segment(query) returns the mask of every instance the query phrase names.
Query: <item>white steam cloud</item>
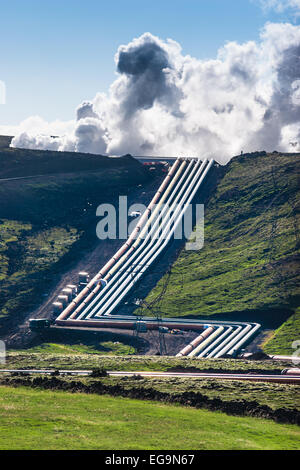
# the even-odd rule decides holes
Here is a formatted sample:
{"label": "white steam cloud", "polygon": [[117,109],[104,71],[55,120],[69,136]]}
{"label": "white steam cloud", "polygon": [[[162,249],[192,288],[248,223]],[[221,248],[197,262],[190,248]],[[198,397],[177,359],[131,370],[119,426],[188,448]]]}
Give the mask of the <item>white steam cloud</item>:
{"label": "white steam cloud", "polygon": [[[118,77],[112,84],[107,95],[99,92],[91,102],[84,102],[76,109],[76,121],[68,123],[44,124],[42,133],[36,135],[36,126],[31,122],[33,131],[22,123],[20,131],[13,140],[12,146],[31,148],[65,150],[114,155],[129,153],[136,155],[170,156],[187,155],[203,157],[213,156],[223,164],[242,150],[246,152],[262,150],[300,151],[300,28],[291,24],[280,24],[268,23],[262,31],[259,42],[252,41],[242,44],[230,42],[220,49],[215,60],[199,60],[188,55],[184,56],[178,43],[169,39],[165,41],[148,33],[119,48],[115,58]],[[54,139],[49,136],[51,127],[51,135],[61,135]],[[48,126],[48,135],[45,131]]]}

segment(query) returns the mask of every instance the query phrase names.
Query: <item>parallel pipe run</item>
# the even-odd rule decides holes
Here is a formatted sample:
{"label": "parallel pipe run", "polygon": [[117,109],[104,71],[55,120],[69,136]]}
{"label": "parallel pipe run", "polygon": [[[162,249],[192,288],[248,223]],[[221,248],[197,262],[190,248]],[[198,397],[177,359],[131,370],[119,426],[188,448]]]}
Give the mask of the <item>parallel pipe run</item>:
{"label": "parallel pipe run", "polygon": [[[146,260],[145,256],[149,251],[153,245],[158,246],[162,241],[156,234],[161,230],[169,220],[169,216],[164,218],[166,211],[171,212],[175,209],[178,201],[184,191],[186,186],[197,169],[201,162],[194,164],[191,162],[181,178],[169,199],[168,202],[172,201],[175,193],[177,195],[171,205],[165,205],[161,213],[153,225],[142,245],[137,249],[120,269],[113,280],[114,284],[109,283],[97,296],[79,317],[81,319],[95,302],[99,300],[99,302],[88,315],[87,318],[92,317],[100,308],[104,301],[109,298],[110,303],[116,296],[116,293],[112,299],[112,292],[116,289],[121,290],[121,283],[123,280],[122,288],[125,287],[129,280],[131,272],[140,270]],[[120,274],[128,267],[128,271],[125,271],[123,275]],[[181,186],[181,191],[177,194],[177,192]],[[187,179],[186,178],[187,173],[190,173]],[[184,179],[186,179],[185,183],[183,185]],[[190,168],[193,170],[190,172]]]}
{"label": "parallel pipe run", "polygon": [[[63,320],[70,312],[74,307],[81,300],[79,296],[78,295],[74,302],[73,300],[73,305],[70,305],[69,308],[65,309],[65,311],[59,316],[57,320]],[[206,174],[208,170],[211,166],[213,162],[214,161],[211,161],[208,167],[209,168],[206,168],[205,174]],[[88,285],[87,288],[82,292],[81,293],[81,298],[85,297],[83,296],[84,292],[88,289]],[[105,267],[100,271],[100,272],[102,275]],[[94,280],[92,280],[90,284],[94,284]],[[201,177],[201,183],[203,179],[205,175],[203,175],[202,179]],[[92,300],[90,296],[88,300]],[[178,167],[179,162],[178,160],[177,165]],[[86,303],[87,302],[84,302],[84,306]],[[93,292],[93,296],[94,294],[96,292]],[[108,266],[108,263],[105,265]],[[198,187],[200,184],[197,185],[197,186]],[[153,200],[156,202],[157,198],[156,200]],[[174,169],[174,167],[171,168]],[[120,254],[120,249],[119,252]],[[97,287],[99,290],[98,286]],[[71,315],[74,316],[76,315]]]}
{"label": "parallel pipe run", "polygon": [[[177,172],[174,176],[171,182],[162,196],[144,227],[140,235],[131,248],[135,249],[144,238],[148,231],[148,227],[151,226],[152,222],[159,213],[160,209],[170,192],[176,182],[187,164],[187,162],[183,161]],[[127,258],[127,254],[123,256],[123,260],[122,257],[117,264],[112,268],[108,274],[105,279],[111,276],[118,268],[121,263]]]}
{"label": "parallel pipe run", "polygon": [[[208,325],[207,320],[195,320],[189,319],[181,320],[178,318],[173,318],[163,319],[162,317],[161,324],[164,326],[168,326],[171,328],[176,328],[190,330],[203,330],[204,326]],[[129,328],[136,323],[137,319],[136,315],[110,315],[112,316],[104,317],[94,318],[94,323],[100,328],[108,324],[113,325],[118,329],[119,322],[125,323]],[[235,328],[243,326],[246,326],[250,323],[243,323],[223,321],[218,321],[212,320],[209,322],[209,326],[213,326],[216,328],[221,325],[228,327]],[[80,327],[85,326],[89,327],[89,320],[74,320],[73,323],[74,325]],[[157,318],[144,316],[143,319],[148,325],[148,322],[157,324]],[[68,320],[61,320],[61,325],[68,327]]]}
{"label": "parallel pipe run", "polygon": [[214,330],[214,328],[212,327],[208,327],[203,333],[198,336],[190,343],[181,350],[176,356],[177,357],[187,356],[190,352],[208,337]]}
{"label": "parallel pipe run", "polygon": [[252,329],[252,325],[248,325],[239,332],[234,339],[229,342],[222,350],[217,353],[214,357],[218,358],[224,356],[240,339],[242,337],[250,330]]}
{"label": "parallel pipe run", "polygon": [[[184,202],[184,207],[181,211],[181,206],[178,207],[173,214],[162,234],[161,238],[158,242],[158,245],[154,246],[146,257],[142,260],[140,271],[123,292],[121,288],[117,289],[119,294],[120,292],[121,298],[125,296],[129,290],[139,279],[153,262],[169,242],[178,224],[179,223],[196,191],[203,180],[207,171],[209,168],[207,167],[193,191],[186,202],[185,201],[187,192],[185,195],[185,199],[181,201],[181,205],[182,205]],[[201,173],[204,162],[201,166],[200,169],[190,185],[190,189],[195,183],[195,182]],[[105,315],[109,314],[119,302],[121,299],[118,300],[105,314]],[[161,239],[163,240],[163,243],[158,250],[157,247],[161,243]],[[174,226],[170,229],[173,223],[174,221]],[[149,259],[150,255],[152,257]],[[102,309],[102,313],[104,313]]]}
{"label": "parallel pipe run", "polygon": [[203,351],[198,355],[198,359],[199,358],[205,357],[208,353],[210,351],[216,348],[216,347],[233,329],[233,327],[229,326],[231,327],[226,327],[226,329],[223,334],[214,341]]}
{"label": "parallel pipe run", "polygon": [[[130,242],[130,246],[128,243],[128,248],[117,261],[117,255],[114,256],[116,263],[111,267],[106,275],[103,280],[107,282],[113,274],[124,262],[129,256],[136,248],[140,242],[147,231],[148,227],[151,223],[153,219],[159,211],[159,209],[180,175],[187,163],[186,161],[183,161],[180,166],[176,173],[173,173],[173,177],[169,184],[169,185],[164,184],[160,187],[163,188],[156,193],[161,195],[159,202],[155,206],[153,203],[154,198],[151,203],[147,210],[149,211],[147,215],[146,224],[142,223],[143,228],[142,231],[134,243]],[[72,319],[76,317],[84,307],[89,305],[90,302],[95,295],[100,289],[103,290],[98,283],[91,292],[82,302],[76,309],[69,318]],[[151,212],[150,218],[147,217]],[[134,239],[137,238],[135,234]],[[144,217],[145,213],[141,216]],[[137,227],[136,227],[134,232],[136,231]],[[153,207],[155,209],[152,211]]]}
{"label": "parallel pipe run", "polygon": [[199,344],[196,348],[191,351],[188,355],[190,357],[198,356],[199,353],[210,343],[219,335],[224,331],[224,327],[222,326],[221,326],[218,328],[210,334],[208,338]]}
{"label": "parallel pipe run", "polygon": [[[87,315],[87,319],[91,317],[103,302],[120,283],[125,277],[128,277],[128,272],[126,272],[120,277],[122,273],[127,267],[133,269],[140,259],[143,258],[145,251],[149,250],[151,245],[157,240],[152,236],[155,232],[158,225],[168,209],[173,207],[174,202],[178,200],[178,195],[170,207],[170,203],[178,191],[190,169],[192,166],[192,172],[189,174],[192,175],[197,166],[194,162],[191,162],[181,177],[175,188],[169,197],[162,211],[159,211],[161,204],[153,211],[153,215],[156,217],[158,212],[158,216],[144,240],[142,234],[141,234],[133,246],[128,250],[127,254],[123,257],[125,262],[115,274],[111,282],[108,282],[107,284],[93,300],[88,304],[83,312],[79,315],[78,319],[82,319],[96,302],[102,297],[99,304]],[[133,265],[133,261],[142,250],[142,253]],[[110,271],[104,279],[108,281],[111,274]],[[143,239],[143,243],[136,249],[136,248],[142,239]],[[167,188],[169,194],[171,187],[171,185]],[[148,221],[144,228],[148,229]],[[174,182],[176,175],[170,184]],[[105,292],[107,292],[105,296]]]}
{"label": "parallel pipe run", "polygon": [[216,348],[210,353],[206,356],[208,357],[206,358],[217,357],[216,355],[227,343],[231,341],[231,339],[235,337],[242,329],[242,326],[237,326],[233,332]]}
{"label": "parallel pipe run", "polygon": [[[137,316],[134,320],[128,321],[125,316],[123,321],[121,320],[115,321],[113,315],[108,318],[101,318],[101,320],[62,320],[57,320],[56,325],[63,327],[67,327],[72,326],[80,328],[84,327],[89,328],[117,328],[132,329],[135,327],[137,320]],[[163,326],[172,329],[183,329],[184,327],[183,323],[178,323],[163,321]],[[158,329],[160,325],[155,318],[153,321],[146,321],[147,329]],[[199,323],[197,324],[195,323],[192,327],[194,331],[195,330],[203,330],[203,324]]]}
{"label": "parallel pipe run", "polygon": [[[125,290],[123,290],[123,286],[120,287],[115,295],[111,297],[115,298],[116,294],[120,296],[118,298],[114,303],[106,312],[104,309],[106,306],[100,311],[98,315],[109,315],[119,303],[122,299],[128,292],[131,288],[140,278],[166,246],[170,240],[177,227],[195,194],[213,163],[212,159],[205,169],[193,190],[184,204],[184,208],[178,207],[172,216],[167,226],[163,232],[161,237],[164,241],[158,250],[154,252],[155,248],[153,248],[143,261],[143,266],[140,271],[136,276],[129,284]],[[195,179],[201,174],[201,167],[190,187],[194,186]],[[152,256],[146,264],[146,262],[151,254]],[[170,228],[174,221],[172,229]]]}
{"label": "parallel pipe run", "polygon": [[153,198],[145,212],[142,216],[134,230],[126,242],[94,277],[82,291],[77,295],[63,312],[59,316],[56,320],[62,320],[69,316],[74,309],[86,295],[88,295],[95,285],[103,276],[124,253],[131,245],[135,239],[138,232],[139,232],[146,221],[150,212],[159,199],[162,192],[163,193],[173,175],[177,169],[181,159],[177,159],[171,168],[168,174],[161,185],[156,193]]}
{"label": "parallel pipe run", "polygon": [[[189,197],[188,204],[192,198],[202,182],[213,163],[213,160],[211,160],[206,168],[204,172],[193,191],[191,196]],[[174,227],[174,228],[173,232],[181,219],[179,217],[179,221],[178,219],[177,222]],[[167,242],[168,244],[169,239],[167,239],[162,247],[163,249]],[[203,162],[201,166],[202,167],[207,162]],[[142,270],[144,271],[147,269],[148,265]],[[57,320],[58,321],[59,321],[63,318],[59,317]],[[143,272],[138,275],[138,279],[140,276]],[[183,211],[182,211],[181,215],[185,212]],[[130,287],[134,284],[132,283],[131,283]],[[152,258],[151,262],[153,260],[153,256]],[[194,181],[193,179],[193,183],[194,185]],[[160,248],[159,253],[161,250]],[[126,293],[128,290],[127,288]]]}
{"label": "parallel pipe run", "polygon": [[260,327],[260,325],[259,324],[255,324],[254,328],[252,328],[236,345],[235,343],[234,347],[226,354],[234,356],[243,345],[244,344],[248,341],[251,336],[253,336]]}

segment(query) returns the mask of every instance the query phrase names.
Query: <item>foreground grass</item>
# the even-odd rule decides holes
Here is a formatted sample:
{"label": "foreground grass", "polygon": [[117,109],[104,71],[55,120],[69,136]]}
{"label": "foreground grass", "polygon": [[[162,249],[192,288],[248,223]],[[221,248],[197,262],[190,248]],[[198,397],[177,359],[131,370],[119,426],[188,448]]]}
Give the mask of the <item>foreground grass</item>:
{"label": "foreground grass", "polygon": [[198,410],[152,402],[146,402],[124,398],[116,398],[83,394],[72,394],[64,392],[53,392],[20,388],[0,387],[0,406],[1,412],[0,449],[95,449],[118,450],[144,449],[151,450],[172,449],[176,450],[229,449],[299,449],[300,432],[298,427],[293,425],[284,425],[254,418],[233,417],[217,412]]}

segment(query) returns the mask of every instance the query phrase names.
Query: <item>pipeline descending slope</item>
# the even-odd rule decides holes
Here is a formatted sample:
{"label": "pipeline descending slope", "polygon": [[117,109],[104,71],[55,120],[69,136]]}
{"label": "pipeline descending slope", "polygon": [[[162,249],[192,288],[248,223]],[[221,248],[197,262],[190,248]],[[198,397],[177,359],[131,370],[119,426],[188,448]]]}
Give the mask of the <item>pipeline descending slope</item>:
{"label": "pipeline descending slope", "polygon": [[[77,319],[82,319],[83,317],[90,318],[97,312],[105,300],[111,297],[112,292],[120,285],[121,281],[128,279],[129,275],[136,271],[140,265],[139,260],[143,258],[148,250],[158,238],[154,234],[170,206],[171,211],[172,209],[171,202],[183,182],[186,175],[190,170],[190,166],[193,165],[192,173],[198,167],[191,162],[186,168],[186,162],[183,162],[177,173],[171,182],[156,208],[152,213],[151,216],[145,225],[140,235],[129,251],[124,255],[120,261],[120,266],[118,270],[114,267],[105,277],[107,284],[98,295],[86,308]],[[95,305],[94,309],[87,315],[88,311]],[[140,253],[139,259],[135,260],[139,253]],[[161,211],[163,201],[165,204]],[[173,187],[177,181],[176,188]],[[175,203],[178,199],[178,194],[175,201]],[[150,231],[147,230],[150,226]],[[181,191],[185,188],[183,186]]]}
{"label": "pipeline descending slope", "polygon": [[[170,241],[187,208],[204,180],[213,163],[206,160],[202,162],[198,159],[177,159],[131,235],[126,242],[89,283],[86,287],[65,309],[56,320],[56,324],[61,326],[134,328],[138,319],[134,316],[123,316],[111,315],[122,300],[134,286],[145,272],[155,261]],[[219,322],[209,322],[175,319],[163,320],[162,324],[171,328],[194,329],[203,330],[202,334],[182,351],[178,352],[178,356],[188,355],[192,357],[223,357],[227,355],[234,357],[238,351],[258,329],[261,325],[251,323]],[[143,318],[149,330],[158,328],[157,320],[153,318]]]}
{"label": "pipeline descending slope", "polygon": [[[193,173],[194,169],[192,167],[192,172],[181,189],[178,195],[181,197],[177,206],[177,197],[174,203],[167,212],[166,217],[161,219],[156,231],[151,237],[149,245],[143,251],[136,262],[131,264],[131,271],[129,271],[130,276],[127,276],[122,284],[118,286],[115,292],[104,305],[97,315],[110,314],[120,301],[140,278],[160,254],[167,245],[181,220],[187,207],[191,200],[195,191],[194,183],[196,182],[200,185],[204,177],[209,168],[209,164],[204,171],[199,181],[197,181],[204,167],[206,162],[205,162],[198,168],[197,164],[196,167],[197,171],[186,191],[184,189]],[[194,187],[193,194],[189,191]]]}
{"label": "pipeline descending slope", "polygon": [[[195,175],[190,184],[183,185],[181,192],[182,196],[178,204],[186,203],[189,195],[188,204],[191,199],[191,189],[194,195],[214,161],[207,162],[207,160],[202,163],[198,160],[189,160],[177,159],[173,166],[142,217],[139,223],[127,241],[80,293],[65,309],[58,317],[56,323],[66,319],[73,320],[82,311],[84,307],[88,306],[96,294],[101,290],[100,297],[106,286],[105,285],[113,275],[118,276],[121,272],[121,268],[124,263],[135,250],[144,238],[147,230],[159,212],[161,206],[169,194],[171,195],[166,205],[167,209],[166,220],[170,219],[170,209],[168,205],[178,191],[179,187],[183,182],[183,177],[180,181],[180,185],[174,186],[182,173],[187,177],[186,183],[188,183],[194,173]],[[150,252],[151,256],[156,251],[146,266],[144,261],[138,265],[139,272],[134,282],[138,279],[158,255],[158,247],[162,251],[163,247],[168,243],[186,208],[180,211],[181,205],[175,212],[172,217],[171,222],[167,224],[167,229],[160,237],[159,232],[164,226],[165,222],[161,226],[161,221],[166,219],[162,216],[158,216],[159,224],[155,234],[153,236],[153,230],[147,238],[146,236],[146,241],[152,243],[157,238],[158,242]],[[172,229],[170,231],[170,225],[178,218]],[[105,281],[104,289],[99,281]],[[114,285],[113,280],[106,290]],[[127,293],[133,283],[125,289]],[[124,292],[118,297],[122,297],[126,294]],[[141,257],[146,254],[142,252]],[[187,170],[183,173],[186,166]],[[203,176],[199,179],[202,172]],[[107,313],[112,311],[113,307]],[[154,206],[158,203],[158,207]],[[167,237],[165,241],[163,237]]]}
{"label": "pipeline descending slope", "polygon": [[107,272],[128,249],[134,242],[136,236],[146,222],[148,215],[151,213],[152,209],[159,200],[161,195],[169,183],[176,171],[180,163],[178,158],[171,168],[168,174],[159,188],[134,230],[128,239],[115,254],[76,297],[72,301],[57,318],[57,322],[65,319],[69,317],[74,309],[79,306],[83,302],[85,304],[89,302],[94,295],[101,287],[100,281]]}

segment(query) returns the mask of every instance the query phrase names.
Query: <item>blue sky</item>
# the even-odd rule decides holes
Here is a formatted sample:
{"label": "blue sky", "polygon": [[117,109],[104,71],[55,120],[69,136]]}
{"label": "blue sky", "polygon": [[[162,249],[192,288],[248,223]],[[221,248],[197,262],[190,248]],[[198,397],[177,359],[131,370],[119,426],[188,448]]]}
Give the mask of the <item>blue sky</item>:
{"label": "blue sky", "polygon": [[49,121],[57,119],[64,120],[73,119],[75,109],[81,101],[93,98],[97,92],[106,92],[115,77],[114,55],[119,45],[127,43],[147,31],[164,39],[171,38],[180,43],[184,54],[189,54],[200,59],[215,58],[218,49],[228,41],[244,42],[257,39],[261,29],[266,22],[296,22],[289,9],[279,13],[274,9],[265,10],[259,6],[259,0],[153,0],[149,1],[135,0],[0,0],[0,80],[5,81],[7,92],[6,104],[0,106],[0,125],[15,125],[29,116],[38,115]]}

